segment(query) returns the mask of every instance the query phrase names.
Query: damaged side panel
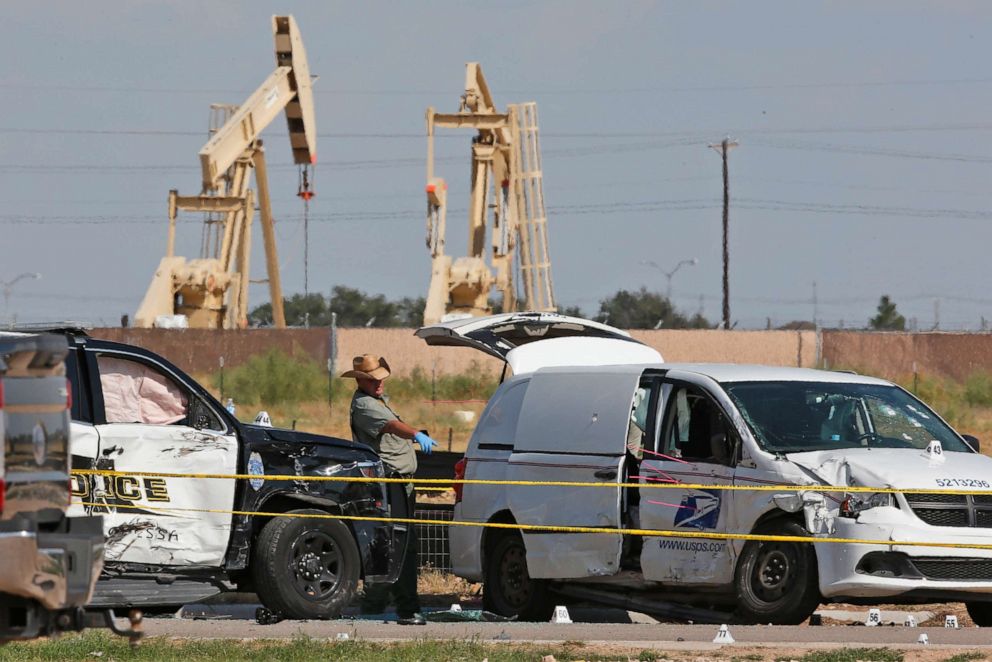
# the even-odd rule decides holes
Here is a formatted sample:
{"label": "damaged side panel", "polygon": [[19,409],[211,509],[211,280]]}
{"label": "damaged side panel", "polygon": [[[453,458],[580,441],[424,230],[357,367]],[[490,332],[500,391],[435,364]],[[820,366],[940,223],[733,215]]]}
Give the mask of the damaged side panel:
{"label": "damaged side panel", "polygon": [[817,491],[822,484],[813,482],[808,474],[786,460],[774,460],[775,467],[771,470],[745,466],[737,468],[736,484],[746,486],[776,484],[781,485],[795,484],[806,488],[788,492],[751,491],[745,490],[736,492],[734,497],[737,505],[737,523],[740,531],[752,531],[757,523],[773,512],[792,515],[801,520],[806,530],[812,535],[832,535],[840,499],[836,492]]}
{"label": "damaged side panel", "polygon": [[[705,377],[671,371],[668,378],[693,385],[707,393],[717,405],[741,442],[735,467],[712,459],[687,462],[678,458],[656,458],[641,460],[641,474],[667,482],[746,486],[777,484],[809,486],[812,490],[777,492],[743,490],[695,489],[642,490],[639,513],[642,526],[652,529],[722,533],[729,532],[753,532],[769,517],[777,514],[799,519],[811,535],[826,535],[832,533],[839,503],[836,494],[816,491],[824,479],[783,458],[773,458],[756,452],[757,445],[739,411],[719,386]],[[686,539],[663,537],[656,539],[645,539],[640,563],[646,578],[666,584],[719,586],[732,584],[745,541],[720,539]],[[831,478],[841,478],[845,471],[843,466],[832,467]]]}
{"label": "damaged side panel", "polygon": [[[641,556],[641,566],[647,579],[668,584],[722,585],[732,581],[738,551],[726,539],[690,539],[674,537],[649,538],[644,540]],[[642,490],[640,508],[641,523],[644,528],[680,532],[719,533],[733,530],[736,505],[732,493],[720,490],[700,490],[688,489]],[[699,463],[681,463],[657,460],[642,460],[641,473],[648,475],[663,475],[680,482],[697,482],[694,477],[704,472],[709,476],[704,480],[698,481],[713,485],[732,484],[733,468]]]}
{"label": "damaged side panel", "polygon": [[230,536],[235,480],[139,476],[139,472],[154,471],[187,474],[234,474],[237,469],[238,444],[235,435],[194,429],[183,425],[106,424],[96,426],[100,439],[96,468],[124,473],[116,476],[79,476],[74,481],[75,497],[80,501],[97,505],[84,506],[91,513],[104,515],[107,561],[152,565],[178,565],[221,566]]}
{"label": "damaged side panel", "polygon": [[[246,441],[244,449],[249,474],[270,475],[382,477],[382,468],[377,456],[369,449],[360,445],[299,432],[244,425]],[[278,509],[317,508],[344,515],[382,518],[407,516],[401,490],[395,495],[387,492],[387,486],[379,483],[324,481],[273,481],[259,478],[246,481],[239,487],[236,510],[251,512],[272,512]],[[406,526],[373,521],[344,521],[354,533],[362,562],[363,575],[367,581],[393,581],[398,574],[406,539]],[[227,565],[232,571],[246,567],[250,556],[251,537],[258,527],[251,517],[238,515],[235,519]]]}

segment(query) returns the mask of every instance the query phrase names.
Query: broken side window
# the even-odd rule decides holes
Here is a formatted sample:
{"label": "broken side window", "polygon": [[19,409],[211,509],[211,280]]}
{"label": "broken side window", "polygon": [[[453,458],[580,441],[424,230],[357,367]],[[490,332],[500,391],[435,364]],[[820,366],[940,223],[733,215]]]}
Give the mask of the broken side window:
{"label": "broken side window", "polygon": [[664,453],[670,456],[688,460],[722,464],[727,465],[732,464],[736,438],[720,408],[698,388],[690,386],[676,386],[673,397],[669,399],[669,409],[664,438]]}
{"label": "broken side window", "polygon": [[172,424],[186,419],[188,412],[188,399],[182,389],[168,376],[148,365],[108,354],[99,354],[97,360],[104,403],[106,423]]}
{"label": "broken side window", "polygon": [[627,451],[637,460],[643,459],[643,454],[645,447],[650,452],[656,451],[657,427],[657,411],[663,385],[657,377],[644,376],[633,394],[626,443]]}

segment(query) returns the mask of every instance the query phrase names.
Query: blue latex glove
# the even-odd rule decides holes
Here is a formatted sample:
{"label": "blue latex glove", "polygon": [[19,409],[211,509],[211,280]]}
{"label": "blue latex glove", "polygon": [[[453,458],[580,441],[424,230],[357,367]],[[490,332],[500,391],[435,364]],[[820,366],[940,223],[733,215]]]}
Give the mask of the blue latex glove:
{"label": "blue latex glove", "polygon": [[423,453],[430,455],[433,448],[438,443],[426,434],[419,431],[414,435],[413,440],[419,444]]}

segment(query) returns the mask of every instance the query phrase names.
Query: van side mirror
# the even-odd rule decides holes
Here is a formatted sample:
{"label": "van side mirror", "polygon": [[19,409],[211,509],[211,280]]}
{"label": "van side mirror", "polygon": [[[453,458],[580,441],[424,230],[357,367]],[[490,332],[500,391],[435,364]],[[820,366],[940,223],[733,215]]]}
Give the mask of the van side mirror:
{"label": "van side mirror", "polygon": [[961,436],[976,452],[980,452],[980,443],[978,438],[972,435],[965,434]]}

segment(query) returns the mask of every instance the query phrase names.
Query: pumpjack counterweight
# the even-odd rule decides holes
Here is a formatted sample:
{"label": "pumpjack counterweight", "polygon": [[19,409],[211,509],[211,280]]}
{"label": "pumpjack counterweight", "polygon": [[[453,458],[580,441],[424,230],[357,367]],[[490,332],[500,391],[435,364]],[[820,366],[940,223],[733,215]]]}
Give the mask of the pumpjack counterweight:
{"label": "pumpjack counterweight", "polygon": [[[311,78],[300,32],[292,16],[272,16],[272,29],[277,67],[241,105],[235,108],[212,105],[212,118],[226,114],[226,121],[212,133],[199,153],[202,175],[200,195],[183,197],[175,190],[169,191],[169,225],[166,255],[161,261],[135,317],[135,327],[153,327],[162,316],[185,315],[191,328],[239,329],[247,326],[248,292],[252,227],[257,200],[261,224],[274,327],[285,328],[282,292],[262,132],[282,112],[286,115],[294,163],[307,168],[316,163],[316,131]],[[200,258],[191,260],[174,255],[178,211],[207,213]],[[249,187],[253,171],[258,193]]]}

